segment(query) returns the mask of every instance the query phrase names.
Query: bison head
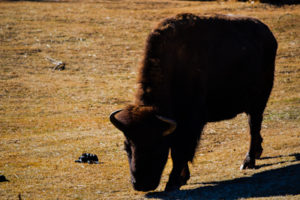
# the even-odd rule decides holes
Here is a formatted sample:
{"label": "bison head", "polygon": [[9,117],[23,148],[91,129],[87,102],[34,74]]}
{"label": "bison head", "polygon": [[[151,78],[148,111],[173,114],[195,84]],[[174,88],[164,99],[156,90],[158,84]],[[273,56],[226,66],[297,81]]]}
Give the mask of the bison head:
{"label": "bison head", "polygon": [[110,119],[114,126],[123,132],[125,136],[125,150],[127,154],[130,167],[131,177],[131,181],[135,190],[144,191],[154,190],[159,184],[162,172],[166,163],[168,157],[169,147],[167,136],[176,129],[176,122],[164,117],[158,116],[154,108],[150,106],[129,106],[124,109],[116,111],[110,115]]}

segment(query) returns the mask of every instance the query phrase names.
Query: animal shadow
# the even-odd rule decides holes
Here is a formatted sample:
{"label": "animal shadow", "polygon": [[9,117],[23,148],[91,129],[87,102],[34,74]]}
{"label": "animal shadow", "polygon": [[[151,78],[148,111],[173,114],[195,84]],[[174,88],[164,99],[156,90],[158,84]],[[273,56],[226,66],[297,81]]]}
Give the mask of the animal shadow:
{"label": "animal shadow", "polygon": [[300,161],[300,154],[296,153],[296,154],[285,155],[281,155],[272,157],[264,157],[260,158],[260,160],[264,160],[278,158],[290,157],[294,157],[295,159],[291,161],[282,161],[273,163],[258,165],[257,164],[256,169],[258,169],[264,167],[280,164],[289,163],[287,162],[292,163],[298,161]]}
{"label": "animal shadow", "polygon": [[300,4],[299,0],[260,0],[261,3],[266,3],[271,4],[276,6],[291,5],[296,5]]}
{"label": "animal shadow", "polygon": [[[217,182],[206,182],[202,183],[204,186],[194,189],[190,189],[171,192],[153,192],[146,194],[146,198],[166,199],[164,200],[173,199],[211,199],[209,200],[218,199],[227,199],[233,200],[243,198],[284,196],[289,195],[300,195],[300,163],[295,164],[276,169],[261,172],[253,175],[249,177],[245,177]],[[295,160],[288,162],[295,162],[300,161],[300,154],[293,154],[287,156],[294,156]],[[261,159],[270,159],[280,157],[286,157],[284,156],[278,156],[276,157],[266,157]],[[275,163],[273,164],[278,164],[283,162]]]}
{"label": "animal shadow", "polygon": [[[290,5],[296,5],[300,4],[300,1],[298,0],[261,0],[258,2],[265,3],[277,6]],[[186,0],[189,1],[217,1],[215,0]],[[240,2],[247,2],[250,0],[237,0]]]}

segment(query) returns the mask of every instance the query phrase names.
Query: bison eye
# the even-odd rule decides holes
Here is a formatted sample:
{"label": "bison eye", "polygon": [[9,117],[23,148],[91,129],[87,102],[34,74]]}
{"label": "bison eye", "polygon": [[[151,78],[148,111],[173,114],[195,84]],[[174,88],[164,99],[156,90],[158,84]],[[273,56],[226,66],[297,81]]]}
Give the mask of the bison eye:
{"label": "bison eye", "polygon": [[127,152],[128,156],[131,156],[131,148],[130,144],[126,141],[124,143],[124,150]]}

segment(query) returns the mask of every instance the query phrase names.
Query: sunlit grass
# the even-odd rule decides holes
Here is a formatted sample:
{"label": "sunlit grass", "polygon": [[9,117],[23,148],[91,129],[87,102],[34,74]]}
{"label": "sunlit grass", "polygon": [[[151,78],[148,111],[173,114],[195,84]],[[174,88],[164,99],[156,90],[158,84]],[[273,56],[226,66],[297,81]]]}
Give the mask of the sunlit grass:
{"label": "sunlit grass", "polygon": [[[259,165],[283,162],[255,170],[239,171],[239,167],[247,150],[249,143],[247,116],[243,114],[232,120],[210,124],[205,128],[195,160],[191,166],[192,178],[183,189],[199,188],[206,182],[229,180],[284,166],[290,165],[295,159],[291,155],[300,152],[300,78],[299,74],[300,42],[300,6],[277,7],[258,3],[212,2],[178,1],[164,0],[128,1],[69,2],[60,3],[34,2],[0,2],[0,171],[10,182],[0,182],[0,199],[17,199],[19,195],[24,199],[144,199],[144,193],[135,192],[129,183],[129,172],[126,155],[123,151],[123,135],[109,123],[108,117],[111,112],[133,102],[134,98],[137,69],[141,61],[146,37],[157,22],[166,17],[182,12],[192,12],[198,14],[220,13],[245,15],[259,18],[271,28],[278,40],[279,45],[276,68],[276,77],[273,91],[266,110],[262,133],[264,140],[264,156],[274,157],[273,159],[257,161]],[[86,165],[73,162],[84,152],[96,153],[100,161],[100,165]],[[157,190],[162,192],[173,163],[168,162],[160,185]],[[54,64],[50,62],[49,58],[66,63],[66,71],[53,71]],[[293,199],[300,195],[281,197]]]}

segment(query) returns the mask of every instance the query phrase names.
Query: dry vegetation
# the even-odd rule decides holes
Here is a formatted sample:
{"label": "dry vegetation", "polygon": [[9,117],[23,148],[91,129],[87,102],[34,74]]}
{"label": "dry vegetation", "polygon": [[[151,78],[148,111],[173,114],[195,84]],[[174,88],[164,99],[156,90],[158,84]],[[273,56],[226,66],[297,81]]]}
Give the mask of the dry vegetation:
{"label": "dry vegetation", "polygon": [[[0,182],[0,199],[142,199],[146,198],[163,199],[238,199],[242,198],[289,199],[300,199],[300,193],[300,12],[300,5],[294,5],[278,7],[260,3],[210,2],[155,0],[100,0],[96,2],[0,2],[0,175],[5,175],[9,182]],[[274,90],[266,110],[262,133],[264,140],[264,158],[258,161],[258,169],[254,170],[239,171],[239,167],[247,150],[249,137],[246,116],[242,114],[232,120],[209,124],[206,128],[195,160],[191,167],[192,177],[182,191],[168,194],[162,193],[173,163],[168,163],[156,193],[141,193],[133,191],[129,182],[129,174],[127,160],[123,151],[123,135],[110,124],[108,119],[109,113],[131,102],[134,98],[136,70],[141,59],[146,36],[154,25],[163,18],[180,12],[191,12],[199,14],[220,13],[226,14],[230,13],[257,17],[270,26],[279,42]],[[74,162],[84,152],[96,153],[101,161],[98,165],[79,164]],[[49,58],[66,62],[66,71],[54,71]]]}

